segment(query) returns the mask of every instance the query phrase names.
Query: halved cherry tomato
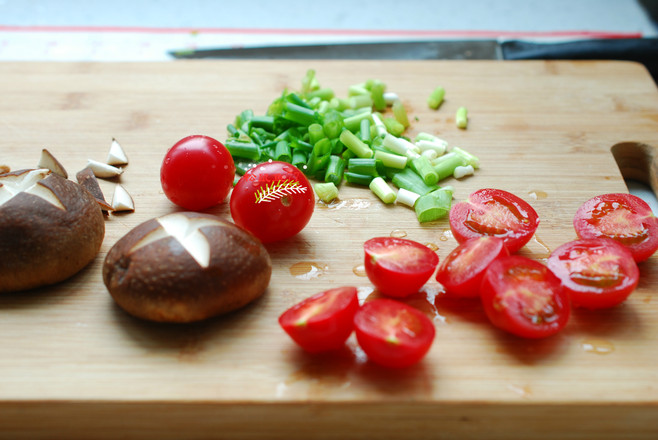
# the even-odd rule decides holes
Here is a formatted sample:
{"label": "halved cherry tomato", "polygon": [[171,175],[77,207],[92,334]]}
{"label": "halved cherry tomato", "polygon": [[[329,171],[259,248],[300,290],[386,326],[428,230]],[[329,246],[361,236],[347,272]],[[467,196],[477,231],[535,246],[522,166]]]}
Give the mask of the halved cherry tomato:
{"label": "halved cherry tomato", "polygon": [[354,316],[359,306],[356,287],[347,286],[332,289],[313,295],[290,308],[279,317],[279,324],[293,340],[305,350],[311,353],[316,353],[341,348],[354,329]]}
{"label": "halved cherry tomato", "polygon": [[611,193],[593,197],[581,205],[574,216],[574,227],[579,238],[588,238],[607,237],[615,240],[628,248],[636,262],[646,261],[658,248],[658,220],[652,212],[650,207],[645,201],[634,195],[623,193]]}
{"label": "halved cherry tomato", "polygon": [[420,361],[426,354],[430,348],[435,335],[435,329],[431,320],[424,314],[415,308],[395,300],[382,298],[365,302],[357,312],[354,321],[357,341],[370,360],[383,366],[398,368],[408,367]]}
{"label": "halved cherry tomato", "polygon": [[467,201],[457,203],[450,209],[449,220],[451,230],[458,243],[462,243],[471,238],[485,235],[501,237],[510,253],[514,253],[521,249],[530,239],[535,232],[539,224],[539,218],[536,212],[527,202],[513,194],[503,190],[486,188],[479,190],[471,194]]}
{"label": "halved cherry tomato", "polygon": [[230,204],[231,216],[236,224],[252,233],[264,243],[269,243],[289,238],[300,232],[310,220],[314,210],[315,200],[315,194],[307,178],[299,169],[292,165],[284,162],[273,161],[260,164],[252,168],[243,175],[235,186],[231,195]]}
{"label": "halved cherry tomato", "polygon": [[380,292],[386,295],[396,297],[404,297],[419,291],[432,275],[439,261],[438,255],[432,250],[423,244],[407,239],[391,237],[376,237],[364,242],[365,259],[364,263],[366,274],[370,280]]}
{"label": "halved cherry tomato", "polygon": [[194,135],[182,139],[170,148],[165,155],[160,171],[161,185],[166,196],[175,204],[189,210],[202,210],[218,204],[224,201],[232,188],[235,174],[235,167],[233,159],[228,150],[222,143],[208,136]]}
{"label": "halved cherry tomato", "polygon": [[639,270],[629,250],[614,240],[606,238],[576,240],[565,244],[555,249],[548,259],[547,264],[549,268],[562,282],[563,286],[569,294],[572,304],[592,309],[611,307],[621,303],[630,295],[637,285],[639,280]]}
{"label": "halved cherry tomato", "polygon": [[469,239],[458,246],[443,260],[438,269],[436,279],[444,288],[447,296],[466,298],[479,298],[481,281],[488,266],[499,257],[510,255],[502,239],[494,236],[481,236]]}
{"label": "halved cherry tomato", "polygon": [[488,268],[482,281],[481,296],[483,307],[490,321],[496,326],[513,334],[527,338],[541,338],[555,334],[567,324],[571,311],[568,295],[562,287],[559,279],[545,266],[537,261],[518,255],[512,255],[497,259]]}

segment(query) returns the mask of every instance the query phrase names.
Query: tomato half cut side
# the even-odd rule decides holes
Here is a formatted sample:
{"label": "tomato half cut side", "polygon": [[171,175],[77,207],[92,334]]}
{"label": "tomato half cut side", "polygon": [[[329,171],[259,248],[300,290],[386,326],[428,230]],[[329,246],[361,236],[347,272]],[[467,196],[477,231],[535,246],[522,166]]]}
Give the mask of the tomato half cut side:
{"label": "tomato half cut side", "polygon": [[230,200],[230,212],[233,219],[236,224],[252,233],[264,243],[269,243],[284,240],[296,235],[307,225],[313,214],[315,203],[315,194],[306,176],[296,167],[288,163],[277,161],[273,161],[260,164],[252,168],[243,175],[233,189]]}
{"label": "tomato half cut side", "polygon": [[591,309],[607,308],[615,306],[626,300],[636,287],[639,281],[639,269],[629,250],[614,240],[606,238],[576,240],[562,245],[555,249],[548,259],[547,265],[560,280],[568,293],[573,305]]}
{"label": "tomato half cut side", "polygon": [[579,207],[574,217],[573,223],[578,237],[584,239],[606,237],[614,240],[627,247],[632,254],[636,262],[641,262],[646,260],[658,250],[658,220],[647,203],[635,195],[623,193],[610,193],[593,197]]}
{"label": "tomato half cut side", "polygon": [[467,201],[460,202],[452,206],[449,215],[449,222],[452,233],[458,243],[462,243],[471,238],[482,236],[495,236],[503,239],[510,253],[514,253],[521,249],[531,238],[539,225],[539,217],[535,210],[525,201],[512,193],[498,189],[485,188],[470,194]]}
{"label": "tomato half cut side", "polygon": [[503,256],[508,256],[509,252],[501,238],[493,236],[482,236],[469,239],[456,247],[440,264],[437,272],[436,279],[444,288],[447,296],[458,298],[477,298],[480,294],[480,286],[487,267],[495,260]]}
{"label": "tomato half cut side", "polygon": [[357,311],[354,321],[357,341],[370,360],[382,366],[396,368],[404,368],[415,364],[421,360],[429,350],[435,337],[435,329],[431,320],[416,308],[392,299],[381,298],[368,301]]}
{"label": "tomato half cut side", "polygon": [[356,287],[345,286],[318,293],[304,300],[285,311],[279,318],[279,324],[294,341],[305,350],[311,353],[316,353],[338,349],[342,347],[354,329],[354,316],[359,306]]}
{"label": "tomato half cut side", "polygon": [[418,292],[431,277],[439,262],[439,258],[435,251],[420,243],[408,239],[392,237],[376,237],[365,241],[364,246],[365,258],[364,263],[366,274],[375,287],[383,294],[394,297],[405,297]]}
{"label": "tomato half cut side", "polygon": [[553,335],[566,326],[571,312],[568,295],[562,287],[559,279],[545,266],[537,261],[519,255],[512,255],[495,260],[488,268],[482,281],[481,296],[483,307],[489,319],[495,326],[518,336],[526,338],[541,338]]}

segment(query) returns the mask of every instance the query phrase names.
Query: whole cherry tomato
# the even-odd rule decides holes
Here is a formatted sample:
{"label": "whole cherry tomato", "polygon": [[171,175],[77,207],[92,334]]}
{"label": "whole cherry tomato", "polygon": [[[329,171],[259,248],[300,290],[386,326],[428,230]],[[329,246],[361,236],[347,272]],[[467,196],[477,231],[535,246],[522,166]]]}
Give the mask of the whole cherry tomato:
{"label": "whole cherry tomato", "polygon": [[192,135],[180,140],[167,151],[162,164],[160,174],[161,183],[164,193],[173,203],[186,209],[196,211],[206,209],[218,204],[225,200],[232,187],[235,171],[234,161],[229,152],[223,144],[211,137],[199,135]]}
{"label": "whole cherry tomato", "polygon": [[315,194],[306,176],[296,167],[288,163],[275,161],[260,164],[252,168],[243,175],[233,189],[230,200],[230,209],[232,218],[236,224],[252,233],[264,243],[269,243],[289,238],[300,232],[310,220],[314,210],[315,200]]}

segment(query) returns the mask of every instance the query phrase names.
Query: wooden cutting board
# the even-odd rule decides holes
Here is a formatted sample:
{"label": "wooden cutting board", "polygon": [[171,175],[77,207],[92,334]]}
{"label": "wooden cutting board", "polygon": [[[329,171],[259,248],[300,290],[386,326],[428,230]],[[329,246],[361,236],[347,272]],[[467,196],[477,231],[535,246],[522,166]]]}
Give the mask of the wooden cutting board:
{"label": "wooden cutting board", "polygon": [[[362,269],[362,243],[370,237],[396,235],[436,245],[442,259],[456,246],[446,220],[420,225],[412,211],[403,206],[384,206],[365,188],[342,185],[339,204],[317,205],[309,226],[295,239],[269,246],[274,266],[272,283],[262,299],[235,314],[192,325],[158,325],[133,319],[114,304],[101,281],[101,264],[108,249],[134,226],[150,218],[175,210],[160,190],[159,167],[165,151],[184,135],[203,134],[225,140],[225,128],[243,108],[264,114],[268,104],[286,88],[297,91],[307,69],[314,68],[321,83],[345,97],[349,85],[377,77],[401,97],[412,120],[408,135],[430,131],[480,157],[481,165],[475,176],[453,182],[457,202],[483,186],[505,189],[527,200],[540,215],[541,223],[535,237],[520,253],[543,261],[555,247],[576,237],[571,222],[578,205],[596,194],[627,191],[613,149],[627,173],[657,186],[655,152],[658,145],[658,89],[642,65],[624,62],[481,62],[193,61],[164,63],[0,63],[0,162],[17,169],[36,166],[42,148],[47,147],[73,175],[91,159],[104,160],[113,137],[121,143],[131,160],[119,182],[135,197],[136,212],[107,216],[105,242],[95,262],[72,279],[54,287],[0,295],[0,435],[15,438],[213,438],[535,438],[657,438],[658,426],[658,256],[642,264],[640,286],[625,304],[608,311],[576,311],[566,329],[555,337],[538,341],[521,340],[490,327],[478,303],[445,300],[435,280],[409,301],[434,319],[438,335],[427,357],[418,365],[402,371],[384,369],[370,363],[351,338],[342,352],[312,357],[299,350],[278,327],[277,318],[287,307],[312,294],[337,285],[357,285],[362,299],[374,292]],[[437,84],[446,88],[446,100],[438,111],[428,109],[425,98]],[[453,116],[460,105],[469,108],[469,129],[456,129]],[[226,203],[209,211],[230,219]],[[111,197],[115,181],[102,181],[107,198]]]}

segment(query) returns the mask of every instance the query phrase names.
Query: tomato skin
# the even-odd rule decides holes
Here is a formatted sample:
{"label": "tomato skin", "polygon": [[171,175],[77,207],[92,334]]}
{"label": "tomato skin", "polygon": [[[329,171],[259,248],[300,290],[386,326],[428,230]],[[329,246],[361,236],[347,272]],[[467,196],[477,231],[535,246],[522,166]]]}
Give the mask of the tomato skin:
{"label": "tomato skin", "polygon": [[571,312],[568,294],[562,287],[559,279],[545,266],[537,261],[518,255],[512,255],[497,259],[488,267],[482,280],[481,295],[482,304],[488,318],[495,326],[520,337],[529,338],[541,338],[550,336],[561,330],[568,322]]}
{"label": "tomato skin", "polygon": [[578,237],[583,239],[603,237],[607,237],[615,240],[628,248],[637,263],[647,260],[658,248],[658,220],[652,212],[650,206],[643,200],[636,196],[625,193],[610,193],[593,197],[579,207],[574,217],[573,223]]}
{"label": "tomato skin", "polygon": [[428,353],[435,336],[435,329],[431,320],[421,312],[413,307],[392,299],[383,298],[366,301],[357,312],[354,321],[357,341],[370,360],[382,366],[394,368],[406,368],[419,362]]}
{"label": "tomato skin", "polygon": [[462,243],[471,238],[486,235],[496,236],[502,238],[510,253],[515,253],[519,250],[531,239],[539,224],[539,218],[535,210],[524,200],[509,192],[498,189],[485,188],[474,192],[470,194],[467,201],[460,202],[452,206],[449,215],[449,222],[452,233],[458,243]]}
{"label": "tomato skin", "polygon": [[392,237],[376,237],[365,241],[364,246],[365,257],[364,262],[366,274],[375,287],[384,295],[401,298],[408,296],[419,291],[432,275],[439,262],[439,256],[428,247],[412,240]]}
{"label": "tomato skin", "polygon": [[296,343],[309,353],[316,353],[339,349],[344,345],[354,328],[354,317],[359,307],[356,287],[345,286],[318,293],[304,300],[285,311],[279,318],[279,324]]}
{"label": "tomato skin", "polygon": [[591,309],[609,308],[622,303],[633,292],[639,281],[639,269],[629,250],[614,240],[605,238],[575,240],[564,244],[555,249],[548,258],[547,265],[561,281],[564,288],[568,293],[573,305]]}
{"label": "tomato skin", "polygon": [[454,249],[440,264],[437,272],[436,279],[444,288],[447,296],[457,298],[478,298],[480,294],[480,286],[487,267],[495,260],[501,257],[510,255],[502,239],[494,236],[481,236],[468,239]]}
{"label": "tomato skin", "polygon": [[168,150],[164,157],[160,172],[161,185],[165,194],[170,201],[187,210],[197,211],[209,208],[223,202],[227,197],[232,187],[235,173],[235,165],[232,157],[224,145],[211,137],[200,135],[193,135],[181,139]]}
{"label": "tomato skin", "polygon": [[257,237],[264,243],[271,243],[289,238],[299,233],[309,222],[313,213],[315,204],[315,195],[307,178],[299,169],[292,165],[284,162],[273,161],[259,164],[245,173],[234,187],[230,201],[230,210],[232,218],[237,225],[249,231]]}

